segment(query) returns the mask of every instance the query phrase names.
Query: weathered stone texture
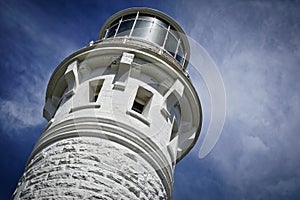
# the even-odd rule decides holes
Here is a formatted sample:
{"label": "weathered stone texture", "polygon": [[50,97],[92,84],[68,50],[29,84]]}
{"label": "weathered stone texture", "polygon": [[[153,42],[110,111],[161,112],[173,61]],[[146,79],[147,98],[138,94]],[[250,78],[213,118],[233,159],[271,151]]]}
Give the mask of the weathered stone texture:
{"label": "weathered stone texture", "polygon": [[15,194],[15,199],[166,199],[167,195],[160,179],[153,168],[138,154],[119,144],[103,139],[91,137],[78,137],[61,140],[47,147],[40,152],[31,160],[29,165],[20,181],[18,189]]}

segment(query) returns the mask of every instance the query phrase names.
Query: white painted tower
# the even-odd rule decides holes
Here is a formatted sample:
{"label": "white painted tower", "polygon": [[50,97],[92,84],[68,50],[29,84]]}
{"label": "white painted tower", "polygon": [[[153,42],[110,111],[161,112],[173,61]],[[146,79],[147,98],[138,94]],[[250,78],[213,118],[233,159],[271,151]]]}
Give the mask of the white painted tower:
{"label": "white painted tower", "polygon": [[187,38],[182,29],[173,19],[158,11],[146,8],[131,8],[117,13],[106,21],[100,32],[98,40],[77,51],[62,61],[51,76],[47,89],[44,110],[44,117],[49,121],[30,156],[23,175],[12,198],[17,199],[171,199],[173,186],[173,172],[175,164],[183,158],[194,145],[199,135],[202,121],[202,114],[199,99],[193,86],[185,70],[190,56],[189,44]]}

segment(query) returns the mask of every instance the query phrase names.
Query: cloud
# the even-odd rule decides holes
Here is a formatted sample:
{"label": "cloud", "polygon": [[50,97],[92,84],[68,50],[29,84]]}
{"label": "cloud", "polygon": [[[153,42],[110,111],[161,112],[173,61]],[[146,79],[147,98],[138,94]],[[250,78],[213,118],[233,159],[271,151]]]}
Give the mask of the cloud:
{"label": "cloud", "polygon": [[226,123],[219,141],[209,158],[203,161],[223,178],[219,189],[224,195],[231,199],[295,199],[299,197],[300,161],[298,154],[300,150],[299,130],[300,102],[299,66],[300,60],[300,42],[299,37],[300,33],[298,5],[291,2],[252,2],[218,3],[214,2],[210,4],[201,2],[190,8],[199,10],[187,16],[186,21],[192,18],[195,19],[187,25],[189,33],[206,48],[219,67],[224,81],[227,94],[227,112]]}
{"label": "cloud", "polygon": [[[198,152],[190,154],[177,166],[175,183],[182,186],[175,188],[175,194],[181,195],[182,199],[253,199],[295,199],[299,198],[300,163],[299,150],[300,146],[299,133],[299,117],[300,113],[299,78],[300,49],[299,4],[292,1],[276,2],[254,1],[250,2],[238,1],[211,1],[177,1],[177,18],[184,27],[187,33],[201,43],[206,49],[219,67],[223,77],[227,93],[228,103],[226,123],[220,139],[212,153],[204,161],[197,158],[199,149],[193,149]],[[11,1],[0,1],[1,39],[0,59],[1,73],[0,123],[3,129],[20,129],[39,125],[44,122],[41,116],[46,84],[55,66],[68,54],[80,47],[74,44],[82,44],[82,39],[78,42],[74,42],[77,34],[84,35],[87,31],[79,32],[87,27],[80,25],[82,14],[72,15],[72,20],[77,22],[66,26],[63,18],[50,18],[39,3],[34,4],[24,1],[18,1],[17,5]],[[55,12],[59,12],[57,8],[52,8]],[[62,11],[60,15],[65,16]]]}
{"label": "cloud", "polygon": [[13,129],[17,129],[24,128],[30,126],[35,126],[40,124],[43,122],[42,117],[41,107],[40,104],[33,104],[26,99],[21,99],[21,101],[8,101],[0,99],[0,112],[2,113],[0,119],[5,130]]}
{"label": "cloud", "polygon": [[[38,7],[28,2],[19,2],[22,6],[4,0],[1,4],[1,36],[6,40],[1,40],[2,52],[1,67],[2,72],[1,76],[1,87],[0,110],[1,113],[0,122],[3,129],[17,129],[40,125],[43,121],[42,112],[46,87],[52,71],[62,59],[72,52],[79,48],[74,41],[55,31],[46,31],[52,28],[58,28],[58,26],[51,26],[54,22]],[[38,19],[36,16],[42,16]]]}

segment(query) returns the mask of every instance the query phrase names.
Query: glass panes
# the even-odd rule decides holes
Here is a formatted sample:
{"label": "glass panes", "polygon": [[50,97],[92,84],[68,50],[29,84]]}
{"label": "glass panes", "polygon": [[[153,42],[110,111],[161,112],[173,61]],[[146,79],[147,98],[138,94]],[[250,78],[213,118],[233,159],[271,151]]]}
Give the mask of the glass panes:
{"label": "glass panes", "polygon": [[154,17],[150,15],[141,15],[137,18],[140,20],[152,21]]}
{"label": "glass panes", "polygon": [[131,14],[123,16],[123,21],[130,19],[134,19],[133,20],[135,19],[137,14],[136,13],[132,13],[134,14]]}
{"label": "glass panes", "polygon": [[165,45],[165,49],[170,53],[171,53],[172,56],[174,56],[176,51],[177,46],[177,42],[178,42],[174,35],[170,32],[169,32],[167,40]]}
{"label": "glass panes", "polygon": [[151,25],[152,23],[151,21],[141,20],[137,20],[133,31],[132,36],[139,37],[146,39],[147,36],[150,30]]}
{"label": "glass panes", "polygon": [[114,26],[115,24],[119,24],[119,23],[121,19],[122,18],[117,18],[119,19],[114,20],[111,24],[110,26]]}
{"label": "glass panes", "polygon": [[123,36],[127,35],[127,36],[129,35],[134,22],[134,20],[129,20],[125,21],[122,21],[120,26],[118,30],[118,32],[116,36]]}
{"label": "glass panes", "polygon": [[149,38],[149,41],[153,42],[161,46],[163,45],[167,31],[165,28],[159,25],[154,23],[152,27],[148,38]]}
{"label": "glass panes", "polygon": [[155,43],[161,46],[162,46],[164,41],[167,30],[162,26],[160,24],[167,26],[167,25],[159,20],[153,17],[145,16],[139,16],[139,18],[136,23],[133,31],[132,36],[137,37],[143,38],[144,39]]}
{"label": "glass panes", "polygon": [[161,25],[159,26],[166,28],[167,30],[169,25],[166,23],[156,18],[154,20],[155,24]]}
{"label": "glass panes", "polygon": [[183,62],[183,52],[182,45],[180,45],[178,49],[178,51],[176,55],[176,59],[178,62],[182,64]]}
{"label": "glass panes", "polygon": [[106,38],[109,38],[114,36],[115,34],[115,32],[117,28],[118,24],[116,24],[111,27],[110,28],[108,31]]}
{"label": "glass panes", "polygon": [[[181,65],[184,61],[184,49],[181,43],[178,47],[179,37],[179,33],[171,25],[169,32],[168,31],[169,24],[164,21],[153,16],[147,15],[139,15],[137,20],[135,21],[137,14],[133,12],[133,14],[126,15],[122,17],[122,21],[119,27],[120,18],[114,21],[113,25],[109,29],[107,33],[106,38],[114,37],[115,35],[118,37],[129,36],[133,26],[135,22],[135,24],[131,37],[137,37],[154,43],[162,47],[164,44],[164,49],[170,53]],[[167,32],[169,33],[167,37]]]}

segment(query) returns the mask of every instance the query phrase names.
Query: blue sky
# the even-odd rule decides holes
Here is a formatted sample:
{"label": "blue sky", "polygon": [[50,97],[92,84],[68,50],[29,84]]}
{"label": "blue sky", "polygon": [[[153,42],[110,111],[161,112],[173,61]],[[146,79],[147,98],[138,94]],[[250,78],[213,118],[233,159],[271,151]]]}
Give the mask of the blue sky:
{"label": "blue sky", "polygon": [[227,100],[227,113],[221,137],[212,152],[205,159],[199,159],[200,140],[191,152],[175,168],[174,200],[184,199],[193,200],[203,199],[208,200],[239,199],[299,199],[300,195],[300,92],[300,85],[298,80],[300,76],[300,4],[295,1],[195,1],[174,0],[132,1],[119,0],[109,1],[58,1],[34,0],[30,1],[0,0],[0,66],[1,70],[0,99],[0,199],[9,199],[23,171],[26,161],[46,122],[42,117],[42,111],[46,86],[51,74],[59,63],[69,54],[88,44],[91,40],[95,40],[102,25],[109,16],[122,9],[135,6],[145,6],[160,10],[171,16],[181,24],[187,34],[203,46],[218,66],[225,85]]}

